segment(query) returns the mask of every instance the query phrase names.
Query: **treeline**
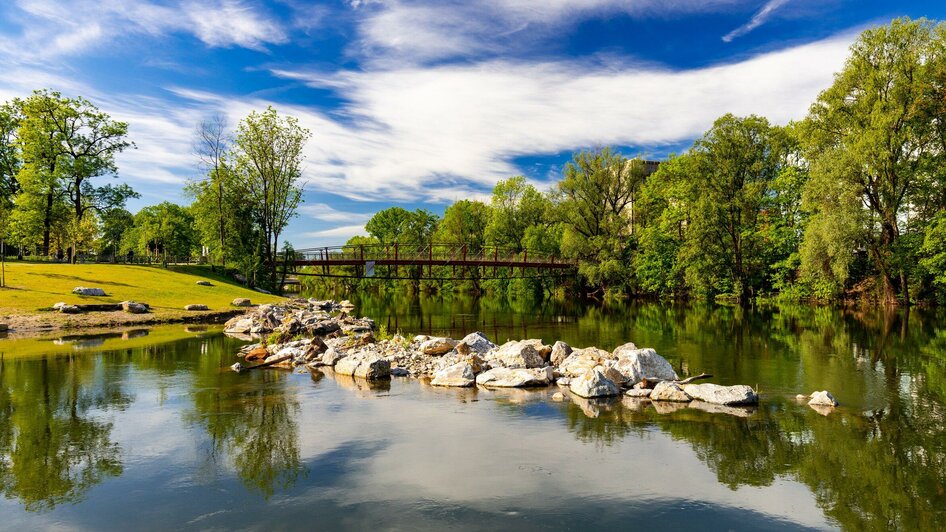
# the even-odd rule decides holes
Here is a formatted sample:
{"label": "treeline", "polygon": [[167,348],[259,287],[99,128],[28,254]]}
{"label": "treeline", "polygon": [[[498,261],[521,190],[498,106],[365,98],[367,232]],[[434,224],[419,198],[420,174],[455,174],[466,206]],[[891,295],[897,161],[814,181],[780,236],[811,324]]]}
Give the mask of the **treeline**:
{"label": "treeline", "polygon": [[[902,18],[860,34],[843,69],[811,106],[807,118],[782,128],[759,116],[723,116],[688,150],[665,161],[649,176],[643,162],[606,149],[578,152],[549,192],[541,193],[519,176],[498,183],[488,203],[462,200],[448,207],[442,220],[425,211],[408,212],[395,207],[376,214],[366,226],[369,237],[356,237],[351,243],[444,241],[468,243],[471,247],[497,245],[555,253],[580,262],[578,283],[569,289],[595,295],[728,298],[745,303],[760,297],[827,300],[866,299],[890,304],[943,300],[946,272],[946,24]],[[552,288],[537,280],[477,282],[475,278],[462,284],[474,289],[539,291]],[[416,283],[415,288],[459,288],[453,283]]]}
{"label": "treeline", "polygon": [[68,98],[49,90],[38,90],[25,99],[15,99],[0,106],[0,236],[8,253],[15,252],[20,258],[76,261],[80,255],[92,255],[98,260],[167,262],[209,256],[212,262],[242,275],[248,285],[278,289],[280,284],[276,274],[279,237],[301,201],[302,148],[310,135],[294,118],[281,116],[273,109],[252,113],[240,122],[234,132],[228,131],[221,117],[200,123],[194,148],[203,177],[191,181],[185,188],[194,201],[189,207],[166,202],[144,208],[134,215],[125,208],[127,200],[140,196],[126,184],[101,183],[102,178],[117,177],[116,155],[135,146],[127,137],[129,124],[112,119],[84,98]]}

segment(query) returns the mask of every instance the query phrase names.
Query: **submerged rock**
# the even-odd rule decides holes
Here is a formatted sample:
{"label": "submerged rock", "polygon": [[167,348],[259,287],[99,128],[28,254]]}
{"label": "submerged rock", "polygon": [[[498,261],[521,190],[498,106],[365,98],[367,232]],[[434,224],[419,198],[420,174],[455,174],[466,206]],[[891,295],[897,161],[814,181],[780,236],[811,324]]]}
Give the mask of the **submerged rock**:
{"label": "submerged rock", "polygon": [[666,381],[662,381],[655,386],[650,395],[650,400],[655,401],[682,402],[688,402],[692,399],[677,383]]}
{"label": "submerged rock", "polygon": [[811,398],[808,402],[808,405],[813,406],[820,406],[835,407],[839,405],[838,401],[834,397],[830,392],[825,390],[823,391],[817,391],[811,394]]}
{"label": "submerged rock", "polygon": [[598,366],[589,370],[584,374],[570,381],[569,389],[576,395],[587,398],[615,396],[620,394],[620,389],[617,384],[606,377],[602,367]]}
{"label": "submerged rock", "polygon": [[430,383],[435,386],[458,387],[468,387],[473,385],[476,378],[472,366],[467,363],[461,362],[435,372],[434,377]]}
{"label": "submerged rock", "polygon": [[547,367],[539,369],[519,368],[508,368],[500,367],[491,369],[481,374],[476,377],[476,384],[488,387],[523,387],[546,386],[553,380],[553,371],[551,367]]}
{"label": "submerged rock", "polygon": [[759,399],[757,394],[751,387],[746,385],[724,386],[706,383],[708,384],[687,384],[683,386],[683,391],[691,397],[705,402],[720,405],[740,405],[757,404]]}

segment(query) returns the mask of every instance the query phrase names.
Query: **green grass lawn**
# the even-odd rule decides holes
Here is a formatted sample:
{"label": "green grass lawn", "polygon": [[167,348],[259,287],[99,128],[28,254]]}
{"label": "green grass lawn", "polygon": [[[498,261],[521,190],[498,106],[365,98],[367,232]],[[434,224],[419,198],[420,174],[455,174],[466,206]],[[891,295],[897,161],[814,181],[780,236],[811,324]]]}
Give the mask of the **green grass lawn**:
{"label": "green grass lawn", "polygon": [[[154,314],[172,310],[181,312],[187,304],[203,304],[215,311],[231,309],[230,302],[237,297],[249,298],[254,304],[277,302],[281,298],[246,289],[225,277],[214,273],[207,266],[183,266],[167,269],[157,266],[95,264],[66,264],[7,262],[6,267],[6,288],[0,288],[0,315],[30,314],[61,301],[71,304],[119,303],[128,299],[149,304]],[[70,293],[79,286],[103,288],[107,297],[80,296]],[[197,280],[209,280],[215,285],[211,287],[196,285]]]}

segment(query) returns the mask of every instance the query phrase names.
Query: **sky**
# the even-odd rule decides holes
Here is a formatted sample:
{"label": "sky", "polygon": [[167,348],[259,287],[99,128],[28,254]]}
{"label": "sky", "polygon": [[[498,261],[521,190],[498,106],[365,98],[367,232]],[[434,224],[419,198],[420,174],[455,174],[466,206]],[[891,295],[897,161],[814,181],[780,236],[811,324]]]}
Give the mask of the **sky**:
{"label": "sky", "polygon": [[129,122],[129,135],[137,147],[118,156],[118,180],[131,184],[142,196],[128,205],[132,211],[164,200],[188,204],[183,184],[201,176],[193,146],[198,122],[222,114],[232,128],[251,111],[273,107],[296,118],[313,133],[305,149],[303,205],[283,236],[297,248],[339,244],[363,230],[372,213],[387,207],[422,208],[441,214],[450,201],[487,198],[497,180],[521,174],[543,190],[555,182],[574,151],[613,145],[626,155],[660,159],[685,150],[723,113],[763,115],[777,125],[804,117],[810,104],[844,64],[848,48],[860,31],[900,16],[946,18],[946,4],[940,0],[467,0],[343,0],[319,2],[292,0],[5,0],[0,3],[0,101],[29,95],[34,89],[47,88],[86,98],[118,120]]}

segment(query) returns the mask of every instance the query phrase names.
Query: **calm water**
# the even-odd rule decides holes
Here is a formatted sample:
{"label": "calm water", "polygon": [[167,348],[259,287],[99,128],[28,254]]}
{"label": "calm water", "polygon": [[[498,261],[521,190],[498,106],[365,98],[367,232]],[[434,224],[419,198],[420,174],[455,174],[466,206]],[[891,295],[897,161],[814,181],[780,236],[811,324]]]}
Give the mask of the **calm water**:
{"label": "calm water", "polygon": [[[832,309],[801,308],[746,311],[723,307],[689,307],[652,304],[601,307],[427,298],[408,302],[375,296],[358,300],[359,312],[374,317],[393,331],[460,334],[481,329],[497,341],[528,336],[610,348],[629,340],[657,349],[682,371],[714,373],[716,382],[759,385],[764,397],[759,409],[716,412],[639,405],[628,401],[554,403],[548,397],[557,389],[500,391],[439,389],[402,378],[374,387],[350,378],[269,370],[237,375],[227,370],[240,343],[213,331],[195,332],[179,327],[56,341],[0,340],[0,529],[296,529],[301,528],[446,529],[637,527],[737,529],[818,528],[936,530],[946,527],[946,323],[938,313],[847,313]],[[844,405],[826,418],[791,397],[818,389],[830,389]]]}

